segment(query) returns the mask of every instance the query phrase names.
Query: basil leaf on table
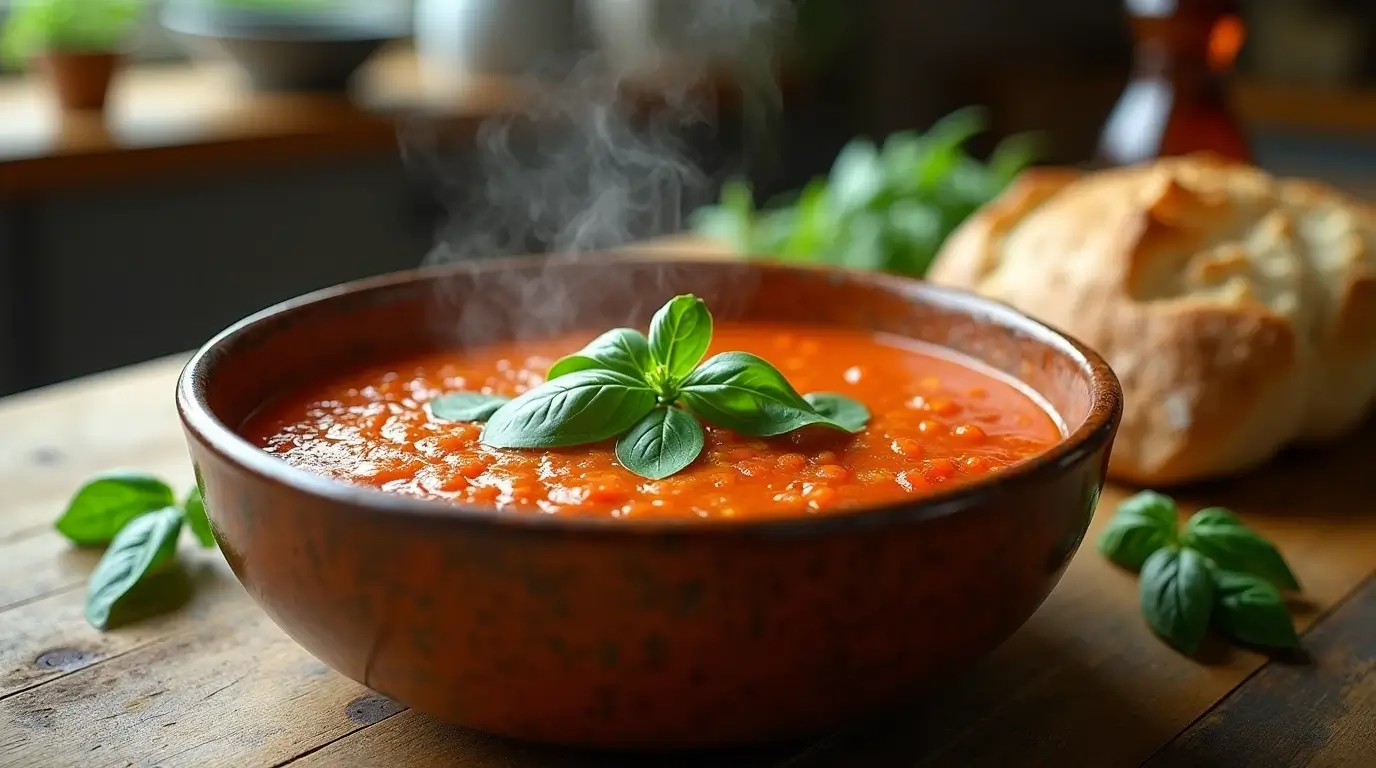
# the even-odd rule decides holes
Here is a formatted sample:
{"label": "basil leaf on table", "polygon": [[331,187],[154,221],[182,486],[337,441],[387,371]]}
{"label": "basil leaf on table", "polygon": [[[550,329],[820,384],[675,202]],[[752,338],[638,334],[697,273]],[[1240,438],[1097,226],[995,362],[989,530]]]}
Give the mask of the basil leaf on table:
{"label": "basil leaf on table", "polygon": [[863,430],[871,417],[869,410],[862,403],[837,393],[827,392],[816,392],[803,395],[803,399],[820,415],[834,422],[853,434]]}
{"label": "basil leaf on table", "polygon": [[1176,543],[1178,525],[1175,503],[1167,497],[1148,491],[1136,495],[1121,503],[1098,541],[1099,552],[1112,562],[1132,572],[1139,571],[1149,556],[1158,550]]}
{"label": "basil leaf on table", "polygon": [[1187,654],[1195,652],[1206,634],[1213,605],[1213,583],[1208,564],[1202,556],[1189,549],[1163,548],[1151,554],[1141,569],[1140,592],[1141,608],[1150,627],[1177,650]]}
{"label": "basil leaf on table", "polygon": [[670,476],[689,466],[701,453],[705,444],[704,430],[693,416],[676,407],[658,407],[651,411],[616,443],[616,457],[625,468],[648,479],[657,480]]}
{"label": "basil leaf on table", "polygon": [[1203,509],[1191,517],[1186,526],[1184,536],[1184,544],[1209,558],[1222,570],[1249,573],[1266,579],[1281,589],[1299,590],[1299,583],[1280,553],[1272,543],[1248,528],[1228,510],[1220,508]]}
{"label": "basil leaf on table", "polygon": [[1283,596],[1273,583],[1258,575],[1215,569],[1214,574],[1214,590],[1216,595],[1215,622],[1226,635],[1241,642],[1262,648],[1291,649],[1299,647],[1299,639]]}
{"label": "basil leaf on table", "polygon": [[1145,516],[1156,521],[1165,530],[1169,530],[1173,539],[1178,529],[1177,507],[1173,499],[1169,497],[1154,491],[1142,491],[1121,502],[1116,510],[1117,514],[1132,514]]}
{"label": "basil leaf on table", "polygon": [[141,515],[118,532],[91,575],[88,585],[85,609],[86,618],[96,629],[106,629],[109,625],[112,611],[118,603],[144,576],[173,556],[183,523],[183,512],[173,506]]}
{"label": "basil leaf on table", "polygon": [[790,432],[809,425],[822,425],[845,431],[843,427],[815,411],[811,405],[798,394],[777,369],[757,356],[742,352],[726,352],[710,358],[684,380],[679,391],[682,402],[690,411],[708,422],[749,436],[770,437]]}
{"label": "basil leaf on table", "polygon": [[182,505],[185,522],[201,546],[205,548],[214,548],[216,544],[208,519],[199,487],[193,487]]}
{"label": "basil leaf on table", "polygon": [[657,366],[661,366],[670,383],[677,382],[692,373],[707,351],[712,335],[712,319],[704,301],[691,295],[677,296],[659,309],[652,318],[648,342],[652,359]]}
{"label": "basil leaf on table", "polygon": [[98,475],[87,482],[74,495],[63,514],[55,523],[57,531],[76,544],[84,546],[96,546],[110,543],[129,522],[142,515],[176,504],[175,494],[171,487],[157,477],[144,473],[117,471]]}
{"label": "basil leaf on table", "polygon": [[488,419],[480,442],[496,448],[546,448],[572,446],[599,441],[613,437],[630,428],[653,409],[657,402],[657,395],[646,383],[621,373],[604,369],[586,369],[565,375],[530,390],[501,407]]}
{"label": "basil leaf on table", "polygon": [[648,341],[641,332],[628,328],[619,328],[603,333],[578,352],[560,359],[548,371],[545,379],[550,380],[581,370],[600,368],[611,370],[642,380],[651,363],[651,355]]}
{"label": "basil leaf on table", "polygon": [[511,399],[503,396],[473,392],[458,392],[437,397],[429,403],[431,414],[436,418],[448,421],[465,422],[484,422]]}

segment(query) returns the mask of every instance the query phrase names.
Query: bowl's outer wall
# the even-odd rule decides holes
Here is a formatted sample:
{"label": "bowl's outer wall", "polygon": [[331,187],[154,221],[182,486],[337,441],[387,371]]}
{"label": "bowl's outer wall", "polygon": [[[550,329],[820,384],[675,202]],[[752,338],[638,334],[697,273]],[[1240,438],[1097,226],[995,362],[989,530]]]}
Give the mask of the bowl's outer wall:
{"label": "bowl's outer wall", "polygon": [[[1047,471],[1019,474],[953,515],[859,514],[844,524],[661,530],[516,525],[492,515],[378,513],[360,492],[357,503],[342,502],[247,467],[187,419],[189,443],[216,536],[234,572],[274,621],[303,646],[337,670],[411,707],[481,730],[540,741],[603,746],[705,746],[764,740],[813,732],[893,704],[982,657],[1024,623],[1051,590],[1084,535],[1102,486],[1114,424],[1104,424],[1092,444]],[[317,303],[252,325],[245,337],[227,340],[191,389],[233,427],[285,381],[249,373],[275,361],[280,375],[298,379],[336,363],[347,346],[369,361],[370,325],[382,316],[414,323],[420,293],[385,289],[345,295],[332,310]],[[863,281],[754,267],[731,285],[763,285],[814,305],[800,314],[891,331],[912,320],[914,299],[860,286]],[[1069,382],[1063,351],[1042,376],[1065,391],[1043,391],[1057,407],[1089,407],[1088,371]],[[797,305],[766,289],[715,314],[795,318]],[[473,303],[502,305],[495,285],[467,277]],[[1045,345],[1004,329],[979,342],[989,347]],[[519,311],[486,315],[484,328],[504,337]],[[636,318],[694,280],[668,280]],[[740,270],[725,267],[707,279],[730,278]],[[1086,416],[1063,412],[1073,429]],[[835,305],[842,300],[866,300],[864,307]]]}

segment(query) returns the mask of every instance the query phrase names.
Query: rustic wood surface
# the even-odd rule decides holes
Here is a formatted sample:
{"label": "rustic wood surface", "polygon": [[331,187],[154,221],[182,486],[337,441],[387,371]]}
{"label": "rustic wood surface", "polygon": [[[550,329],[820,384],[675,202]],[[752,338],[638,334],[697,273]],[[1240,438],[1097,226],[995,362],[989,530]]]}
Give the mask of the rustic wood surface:
{"label": "rustic wood surface", "polygon": [[[1200,766],[1369,765],[1376,748],[1376,519],[1376,472],[1370,471],[1376,428],[1326,450],[1289,457],[1244,479],[1192,489],[1185,505],[1226,504],[1281,545],[1306,589],[1300,619],[1311,660],[1287,665],[1220,644],[1204,649],[1202,662],[1179,657],[1151,635],[1137,612],[1135,579],[1116,570],[1085,545],[1046,604],[1019,633],[979,667],[900,712],[811,742],[716,755],[639,756],[582,754],[502,741],[412,713],[326,668],[287,638],[252,603],[218,554],[183,544],[183,568],[166,575],[161,593],[173,609],[102,635],[82,619],[83,584],[96,555],[70,548],[50,526],[82,479],[104,468],[136,466],[190,487],[190,468],[171,396],[181,356],[0,401],[0,707],[0,766],[514,766],[748,765],[793,767],[918,765],[983,766]],[[1104,496],[1095,531],[1125,491],[1111,488]]]}

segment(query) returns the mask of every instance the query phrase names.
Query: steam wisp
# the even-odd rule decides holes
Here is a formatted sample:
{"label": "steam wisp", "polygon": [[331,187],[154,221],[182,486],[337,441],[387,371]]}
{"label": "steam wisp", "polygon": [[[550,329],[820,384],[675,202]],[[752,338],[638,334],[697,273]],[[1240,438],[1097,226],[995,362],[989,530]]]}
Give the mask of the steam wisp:
{"label": "steam wisp", "polygon": [[[792,4],[787,0],[665,0],[644,5],[670,17],[658,24],[682,55],[667,54],[658,63],[651,109],[628,94],[637,86],[626,64],[599,50],[573,57],[551,57],[522,78],[533,97],[522,111],[485,120],[477,133],[476,146],[461,160],[443,156],[422,126],[402,135],[402,148],[409,162],[421,164],[440,183],[447,216],[425,265],[464,264],[495,256],[548,252],[550,270],[513,276],[499,286],[486,274],[481,292],[472,291],[474,275],[461,270],[439,298],[437,319],[452,331],[457,316],[460,341],[496,335],[538,337],[569,329],[578,307],[646,286],[633,286],[600,269],[593,285],[570,283],[574,271],[553,269],[585,254],[680,231],[686,214],[711,198],[714,180],[691,159],[686,136],[692,130],[712,130],[717,115],[708,73],[725,70],[742,89],[745,119],[755,121],[778,101],[774,72],[777,44],[790,24]],[[718,313],[753,290],[753,286],[716,286],[704,297]],[[626,324],[636,321],[642,302],[627,302]],[[517,327],[490,328],[495,313]],[[663,274],[665,291],[673,276]]]}

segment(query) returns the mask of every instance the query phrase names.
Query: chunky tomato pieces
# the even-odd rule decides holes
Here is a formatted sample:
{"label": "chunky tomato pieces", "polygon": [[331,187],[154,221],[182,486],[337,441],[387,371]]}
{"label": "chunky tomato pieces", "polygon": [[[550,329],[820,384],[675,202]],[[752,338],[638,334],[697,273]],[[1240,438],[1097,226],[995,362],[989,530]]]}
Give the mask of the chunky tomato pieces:
{"label": "chunky tomato pieces", "polygon": [[801,393],[832,390],[863,402],[873,414],[867,429],[855,436],[815,427],[771,439],[746,438],[709,425],[704,453],[684,471],[658,482],[643,479],[618,465],[611,443],[556,450],[499,450],[480,445],[481,425],[437,421],[428,417],[424,403],[449,391],[470,390],[515,395],[539,384],[552,361],[581,347],[593,334],[456,353],[434,353],[341,376],[269,405],[245,426],[244,433],[267,451],[300,468],[385,491],[531,513],[639,518],[788,517],[897,501],[984,476],[1043,451],[1063,437],[1055,421],[1018,387],[931,349],[890,337],[819,327],[718,323],[710,354],[731,350],[752,352],[774,363]]}

